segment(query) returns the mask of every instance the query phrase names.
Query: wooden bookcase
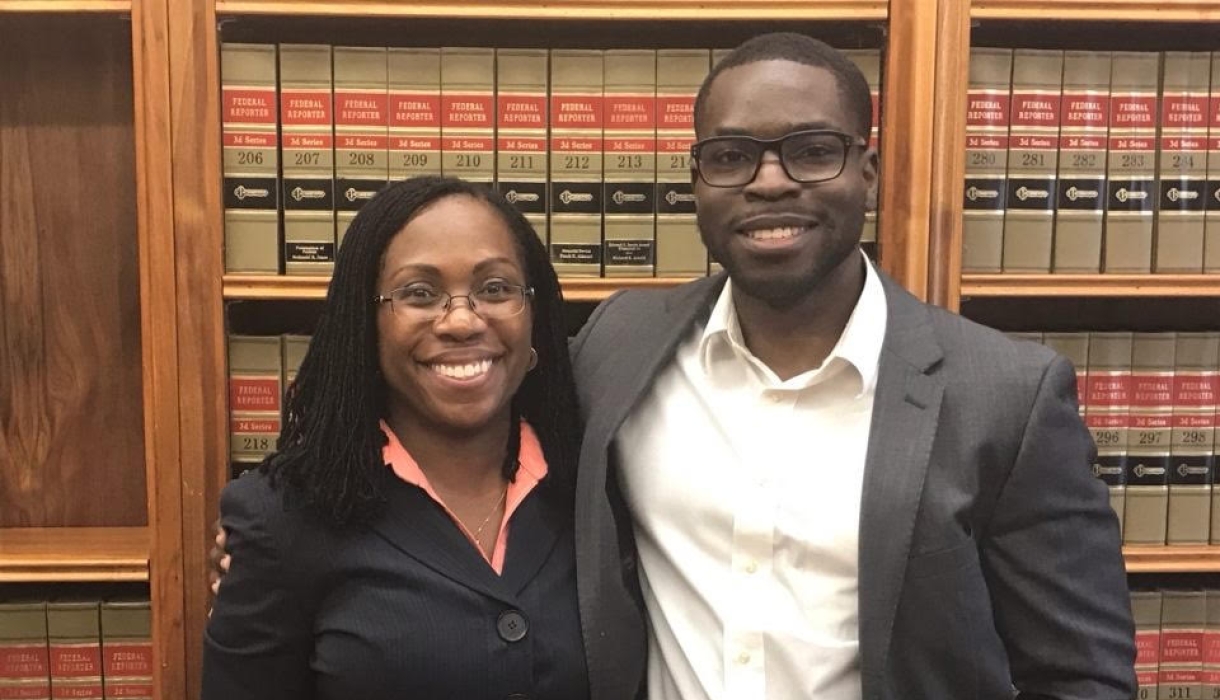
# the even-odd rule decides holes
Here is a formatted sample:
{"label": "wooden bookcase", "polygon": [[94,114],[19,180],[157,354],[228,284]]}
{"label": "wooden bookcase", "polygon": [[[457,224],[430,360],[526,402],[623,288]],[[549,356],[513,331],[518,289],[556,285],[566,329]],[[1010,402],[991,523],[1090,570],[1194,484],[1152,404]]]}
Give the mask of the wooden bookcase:
{"label": "wooden bookcase", "polygon": [[[883,267],[917,295],[953,309],[969,297],[1220,297],[1220,279],[1185,276],[1128,277],[968,276],[959,273],[966,75],[971,21],[1217,22],[1220,0],[994,0],[607,0],[312,0],[0,0],[0,65],[21,67],[0,76],[0,214],[0,329],[14,324],[12,310],[49,309],[76,323],[58,328],[60,362],[42,348],[18,346],[1,333],[0,398],[16,417],[52,416],[32,429],[0,413],[0,462],[16,454],[14,437],[34,434],[61,451],[0,470],[0,581],[148,580],[153,602],[159,695],[166,700],[198,697],[201,642],[208,604],[206,554],[220,490],[228,477],[227,394],[225,363],[226,302],[289,302],[322,298],[326,281],[286,277],[239,277],[223,275],[218,45],[228,25],[246,22],[296,23],[321,41],[341,42],[344,28],[374,17],[408,33],[413,23],[440,22],[485,29],[498,22],[522,20],[583,28],[604,25],[678,34],[690,26],[749,31],[855,23],[883,27],[886,56],[881,134],[883,159],[879,233]],[[1130,571],[1220,571],[1220,548],[1129,548]],[[75,390],[92,407],[90,429],[102,436],[64,452],[65,437],[83,435],[55,417]],[[669,286],[681,280],[596,280],[564,280],[567,298],[594,302],[625,286]],[[85,281],[68,275],[78,258],[103,268],[114,299],[75,294]],[[45,395],[24,394],[3,378],[15,364],[46,366]],[[73,39],[55,61],[13,61],[12,51],[36,52],[64,33]],[[127,392],[125,402],[80,388],[90,379],[114,383]],[[8,247],[36,240],[44,253],[37,264],[13,257]],[[9,154],[36,145],[57,157],[22,165]],[[23,105],[17,118],[5,112],[8,104]]]}

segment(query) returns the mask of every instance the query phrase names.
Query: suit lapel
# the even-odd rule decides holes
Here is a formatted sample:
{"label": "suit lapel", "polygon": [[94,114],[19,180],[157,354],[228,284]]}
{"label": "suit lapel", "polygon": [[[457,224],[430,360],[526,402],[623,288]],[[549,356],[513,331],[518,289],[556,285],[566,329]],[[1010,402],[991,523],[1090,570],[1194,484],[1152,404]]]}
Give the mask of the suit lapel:
{"label": "suit lapel", "polygon": [[[504,587],[514,595],[518,595],[529,583],[547,560],[559,539],[559,533],[571,526],[571,521],[563,519],[553,506],[546,500],[541,490],[537,490],[528,496],[513,514],[510,524],[507,554],[501,578]],[[540,485],[535,489],[545,489],[546,485]]]}
{"label": "suit lapel", "polygon": [[859,627],[864,700],[879,698],[890,645],[892,628],[905,573],[919,503],[938,421],[944,384],[935,372],[943,355],[929,328],[926,308],[894,282],[883,276],[888,308],[887,326],[881,357],[865,468],[859,534]]}

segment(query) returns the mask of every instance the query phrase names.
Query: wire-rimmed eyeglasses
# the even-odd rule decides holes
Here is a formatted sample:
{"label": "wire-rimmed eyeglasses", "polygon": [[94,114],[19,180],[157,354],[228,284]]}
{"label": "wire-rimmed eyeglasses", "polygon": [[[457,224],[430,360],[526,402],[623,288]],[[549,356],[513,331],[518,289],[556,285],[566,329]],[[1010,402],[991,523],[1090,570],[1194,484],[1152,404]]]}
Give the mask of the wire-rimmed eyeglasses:
{"label": "wire-rimmed eyeglasses", "polygon": [[829,130],[805,130],[790,133],[776,139],[760,139],[743,135],[719,136],[702,140],[691,146],[691,153],[698,175],[707,185],[715,187],[739,187],[751,183],[758,174],[764,153],[771,149],[778,153],[781,166],[791,180],[801,183],[814,183],[836,179],[843,171],[850,148],[867,146],[866,141],[850,134]]}
{"label": "wire-rimmed eyeglasses", "polygon": [[446,315],[451,310],[454,299],[465,298],[470,310],[486,320],[503,319],[518,315],[524,310],[527,299],[534,296],[535,290],[531,287],[503,282],[494,281],[485,284],[468,294],[454,295],[423,283],[415,283],[393,289],[375,297],[373,301],[378,304],[389,303],[396,317],[417,322],[432,322]]}

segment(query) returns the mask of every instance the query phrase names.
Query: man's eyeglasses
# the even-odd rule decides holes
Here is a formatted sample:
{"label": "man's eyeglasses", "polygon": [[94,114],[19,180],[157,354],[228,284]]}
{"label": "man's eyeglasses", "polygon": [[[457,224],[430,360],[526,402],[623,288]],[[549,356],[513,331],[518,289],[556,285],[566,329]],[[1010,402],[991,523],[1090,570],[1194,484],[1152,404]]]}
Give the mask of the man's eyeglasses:
{"label": "man's eyeglasses", "polygon": [[848,153],[852,147],[868,145],[866,141],[845,133],[827,130],[795,131],[779,138],[767,140],[744,136],[722,136],[705,139],[692,145],[691,152],[699,177],[710,187],[738,187],[746,185],[754,180],[760,168],[763,154],[769,150],[777,150],[782,168],[791,180],[801,183],[812,183],[833,180],[841,174],[845,166]]}
{"label": "man's eyeglasses", "polygon": [[454,299],[464,298],[471,311],[486,320],[504,319],[518,315],[524,310],[527,298],[532,298],[535,293],[534,288],[503,282],[489,282],[468,294],[462,295],[452,295],[424,283],[415,283],[391,290],[374,298],[374,304],[389,303],[392,311],[397,317],[414,322],[433,322],[450,312]]}

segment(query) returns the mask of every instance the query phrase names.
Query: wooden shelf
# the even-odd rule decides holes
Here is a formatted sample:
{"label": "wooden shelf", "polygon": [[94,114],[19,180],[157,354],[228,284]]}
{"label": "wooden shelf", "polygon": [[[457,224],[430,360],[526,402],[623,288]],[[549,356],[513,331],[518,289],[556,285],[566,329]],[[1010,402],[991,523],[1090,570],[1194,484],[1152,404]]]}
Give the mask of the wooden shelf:
{"label": "wooden shelf", "polygon": [[1220,20],[1220,0],[975,0],[971,7],[971,18],[976,19],[1024,20],[1066,20],[1156,22],[1203,22]]}
{"label": "wooden shelf", "polygon": [[[325,298],[330,277],[279,276],[267,275],[226,275],[223,279],[223,295],[225,299],[272,300],[319,300]],[[565,301],[594,302],[603,300],[620,289],[665,288],[677,286],[691,280],[682,278],[568,278],[561,280]]]}
{"label": "wooden shelf", "polygon": [[132,0],[0,0],[0,14],[7,13],[65,13],[105,13],[128,14],[132,9]]}
{"label": "wooden shelf", "polygon": [[1189,546],[1127,546],[1122,549],[1128,573],[1216,572],[1220,572],[1220,546],[1193,545]]}
{"label": "wooden shelf", "polygon": [[148,527],[100,527],[96,528],[0,528],[0,582],[85,582],[148,581],[150,541]]}
{"label": "wooden shelf", "polygon": [[728,20],[884,20],[888,14],[888,3],[883,0],[685,0],[553,0],[549,2],[527,2],[520,0],[452,0],[445,2],[434,0],[216,0],[217,15],[285,15],[431,17],[488,19],[678,20],[705,19]]}
{"label": "wooden shelf", "polygon": [[1093,274],[1087,275],[963,274],[961,285],[961,297],[1044,297],[1067,296],[1092,297],[1181,297],[1220,296],[1220,274],[1204,275],[1123,275]]}

